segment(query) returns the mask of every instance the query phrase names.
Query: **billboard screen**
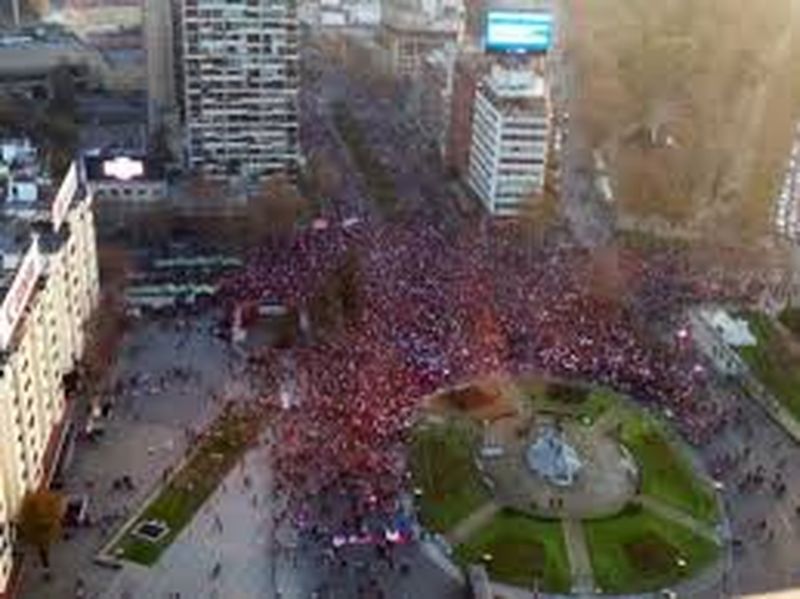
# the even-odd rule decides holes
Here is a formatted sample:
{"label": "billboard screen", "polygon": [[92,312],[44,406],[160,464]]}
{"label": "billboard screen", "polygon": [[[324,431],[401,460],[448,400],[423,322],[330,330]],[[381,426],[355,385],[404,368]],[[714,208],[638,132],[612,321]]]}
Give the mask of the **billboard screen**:
{"label": "billboard screen", "polygon": [[538,11],[491,11],[487,14],[486,29],[486,49],[492,51],[520,53],[531,52],[547,52],[552,44],[553,18],[550,13]]}

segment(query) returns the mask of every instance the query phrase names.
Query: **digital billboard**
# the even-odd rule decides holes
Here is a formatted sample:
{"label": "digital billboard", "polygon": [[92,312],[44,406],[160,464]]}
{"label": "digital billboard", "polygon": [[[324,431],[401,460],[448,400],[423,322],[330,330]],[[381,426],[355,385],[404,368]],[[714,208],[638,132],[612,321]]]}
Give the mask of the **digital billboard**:
{"label": "digital billboard", "polygon": [[550,13],[538,11],[488,11],[486,25],[486,49],[490,51],[520,53],[533,52],[547,52],[552,44],[553,18]]}

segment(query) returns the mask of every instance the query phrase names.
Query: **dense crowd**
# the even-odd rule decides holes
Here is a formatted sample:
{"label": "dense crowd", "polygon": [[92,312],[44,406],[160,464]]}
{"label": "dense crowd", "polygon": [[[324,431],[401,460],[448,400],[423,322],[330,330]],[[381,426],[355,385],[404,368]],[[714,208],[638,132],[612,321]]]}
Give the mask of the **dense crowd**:
{"label": "dense crowd", "polygon": [[[615,388],[668,415],[691,442],[701,444],[725,423],[727,415],[704,391],[704,372],[691,350],[656,338],[645,324],[655,319],[673,323],[688,302],[724,297],[740,298],[753,292],[748,279],[740,285],[722,284],[693,269],[678,249],[618,250],[599,268],[592,253],[567,243],[536,244],[515,226],[486,219],[432,218],[429,206],[433,180],[423,175],[426,168],[409,157],[397,171],[398,189],[405,190],[403,213],[384,220],[364,209],[363,190],[336,146],[335,131],[321,122],[304,141],[326,156],[343,175],[324,213],[324,225],[297,232],[291,241],[260,249],[241,272],[223,282],[224,295],[233,307],[262,302],[280,303],[304,312],[346,255],[358,257],[359,310],[334,335],[312,337],[291,351],[303,382],[298,405],[282,413],[275,448],[277,481],[303,514],[320,498],[342,491],[354,503],[348,512],[354,519],[376,511],[393,510],[399,492],[408,485],[404,451],[420,399],[434,391],[475,378],[529,372],[592,381]],[[419,168],[417,195],[409,180]],[[377,128],[369,135],[374,144],[383,141]],[[602,281],[616,281],[616,288],[603,289]],[[349,100],[358,106],[358,95]]]}

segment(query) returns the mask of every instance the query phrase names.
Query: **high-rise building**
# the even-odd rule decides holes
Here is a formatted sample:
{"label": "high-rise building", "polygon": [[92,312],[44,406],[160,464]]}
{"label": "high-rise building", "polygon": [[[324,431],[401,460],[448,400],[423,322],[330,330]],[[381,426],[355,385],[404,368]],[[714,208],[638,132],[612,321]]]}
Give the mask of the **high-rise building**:
{"label": "high-rise building", "polygon": [[457,57],[453,67],[452,91],[450,97],[450,106],[448,114],[450,120],[446,132],[446,142],[444,156],[444,163],[449,172],[460,177],[466,177],[469,165],[469,157],[471,141],[473,110],[478,83],[489,70],[491,63],[490,58],[480,50],[469,48],[461,51]]}
{"label": "high-rise building", "polygon": [[183,0],[181,26],[183,41],[182,69],[185,124],[185,149],[188,167],[201,171],[211,179],[253,182],[275,173],[296,171],[299,154],[297,137],[298,59],[298,22],[295,0]]}
{"label": "high-rise building", "polygon": [[175,3],[171,0],[146,0],[144,7],[143,29],[144,37],[144,46],[147,57],[146,63],[148,106],[148,131],[151,137],[159,135],[164,137],[158,143],[166,143],[167,147],[178,155],[180,146],[179,141],[180,126],[176,90],[178,82],[175,67],[175,26],[174,15]]}
{"label": "high-rise building", "polygon": [[483,78],[476,92],[472,128],[468,178],[469,185],[491,213],[503,216],[512,216],[524,210],[526,202],[543,191],[547,167],[552,119],[546,80],[526,65],[522,68],[508,68],[494,66],[489,75]]}
{"label": "high-rise building", "polygon": [[0,0],[0,21],[5,25],[10,25],[19,26],[21,19],[22,0]]}
{"label": "high-rise building", "polygon": [[18,511],[25,493],[48,482],[64,439],[69,410],[64,388],[64,375],[72,371],[83,351],[85,340],[84,325],[96,304],[98,296],[98,275],[91,198],[78,166],[73,163],[61,181],[52,179],[43,167],[39,153],[26,139],[0,141],[0,329],[0,443],[0,597],[7,591],[14,573],[12,522]]}

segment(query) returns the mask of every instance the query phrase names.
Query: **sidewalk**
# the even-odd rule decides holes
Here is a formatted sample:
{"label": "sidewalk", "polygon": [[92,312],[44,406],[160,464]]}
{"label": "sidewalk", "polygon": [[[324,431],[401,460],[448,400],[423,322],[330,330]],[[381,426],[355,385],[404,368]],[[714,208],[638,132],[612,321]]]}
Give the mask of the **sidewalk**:
{"label": "sidewalk", "polygon": [[571,570],[572,584],[572,592],[580,594],[591,593],[595,588],[591,561],[582,524],[581,522],[571,519],[563,519],[562,523],[563,533]]}
{"label": "sidewalk", "polygon": [[493,501],[488,501],[469,515],[446,534],[446,539],[450,545],[455,546],[464,542],[474,533],[486,524],[500,511],[501,507]]}
{"label": "sidewalk", "polygon": [[[182,598],[258,599],[277,598],[276,587],[281,589],[281,599],[307,597],[314,585],[313,576],[304,576],[303,563],[294,568],[284,559],[275,558],[276,548],[273,543],[271,484],[265,448],[259,448],[247,454],[243,466],[237,465],[191,523],[151,569],[126,564],[103,595],[102,599],[121,599],[127,592],[132,599],[162,599],[178,592]],[[245,477],[249,477],[250,485],[245,485]]]}

